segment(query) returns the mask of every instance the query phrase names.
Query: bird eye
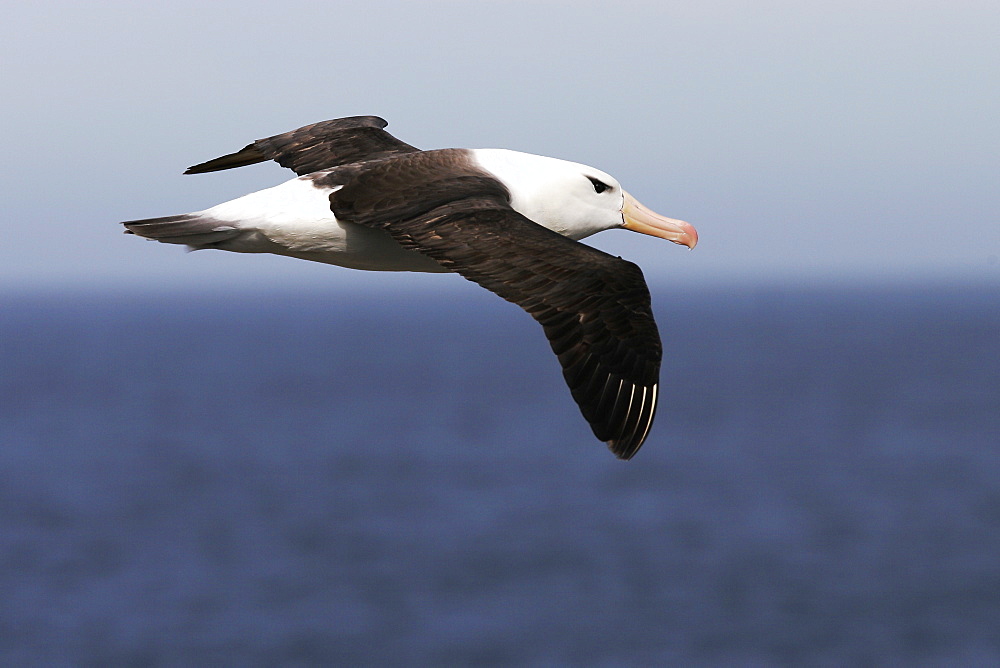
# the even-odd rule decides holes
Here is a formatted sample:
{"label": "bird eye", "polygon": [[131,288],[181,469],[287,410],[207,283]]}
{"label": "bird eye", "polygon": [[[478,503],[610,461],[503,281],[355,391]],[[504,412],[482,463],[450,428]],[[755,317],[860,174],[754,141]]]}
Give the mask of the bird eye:
{"label": "bird eye", "polygon": [[599,194],[604,192],[607,190],[611,189],[611,186],[595,178],[591,177],[587,177],[592,184],[595,190]]}

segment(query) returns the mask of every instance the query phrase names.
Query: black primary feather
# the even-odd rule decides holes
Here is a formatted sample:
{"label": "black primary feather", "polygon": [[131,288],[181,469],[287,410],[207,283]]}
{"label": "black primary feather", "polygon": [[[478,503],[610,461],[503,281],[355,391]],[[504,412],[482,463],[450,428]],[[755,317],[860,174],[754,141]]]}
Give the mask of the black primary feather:
{"label": "black primary feather", "polygon": [[301,175],[362,161],[382,158],[420,150],[397,139],[383,129],[388,125],[385,120],[375,116],[358,116],[325,121],[253,142],[239,151],[188,168],[184,174],[197,174],[229,169],[262,162],[271,159]]}

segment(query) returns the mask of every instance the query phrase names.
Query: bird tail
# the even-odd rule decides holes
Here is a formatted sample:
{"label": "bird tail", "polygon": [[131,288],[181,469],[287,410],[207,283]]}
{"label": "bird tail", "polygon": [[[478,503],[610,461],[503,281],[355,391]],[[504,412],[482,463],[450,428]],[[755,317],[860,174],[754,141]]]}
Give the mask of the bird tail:
{"label": "bird tail", "polygon": [[194,249],[218,247],[221,243],[241,235],[241,230],[231,223],[222,221],[196,213],[179,215],[123,222],[126,234],[133,234],[161,242],[187,245]]}

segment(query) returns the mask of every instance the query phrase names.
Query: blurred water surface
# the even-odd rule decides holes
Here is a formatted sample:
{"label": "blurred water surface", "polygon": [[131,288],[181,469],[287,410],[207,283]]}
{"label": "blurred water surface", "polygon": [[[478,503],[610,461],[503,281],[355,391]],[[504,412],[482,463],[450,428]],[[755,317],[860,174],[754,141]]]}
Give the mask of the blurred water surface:
{"label": "blurred water surface", "polygon": [[690,293],[655,303],[666,350],[660,410],[651,438],[632,462],[619,463],[591,434],[573,404],[539,327],[514,307],[490,297],[306,295],[5,297],[0,314],[0,656],[4,665],[507,664],[652,665],[800,664],[831,665],[997,664],[1000,657],[1000,297],[995,291],[941,286],[934,288],[754,288]]}

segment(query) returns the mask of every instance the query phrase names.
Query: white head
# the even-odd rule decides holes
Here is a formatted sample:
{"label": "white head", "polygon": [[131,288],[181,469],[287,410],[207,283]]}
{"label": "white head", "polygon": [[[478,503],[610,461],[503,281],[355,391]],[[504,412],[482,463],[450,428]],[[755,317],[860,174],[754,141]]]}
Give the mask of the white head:
{"label": "white head", "polygon": [[603,171],[584,165],[557,159],[502,149],[476,149],[471,152],[480,165],[503,182],[511,194],[511,207],[531,220],[563,235],[577,240],[607,229],[624,228],[660,237],[693,248],[697,241],[697,232],[689,223],[661,216],[645,208],[623,189],[617,180]]}

